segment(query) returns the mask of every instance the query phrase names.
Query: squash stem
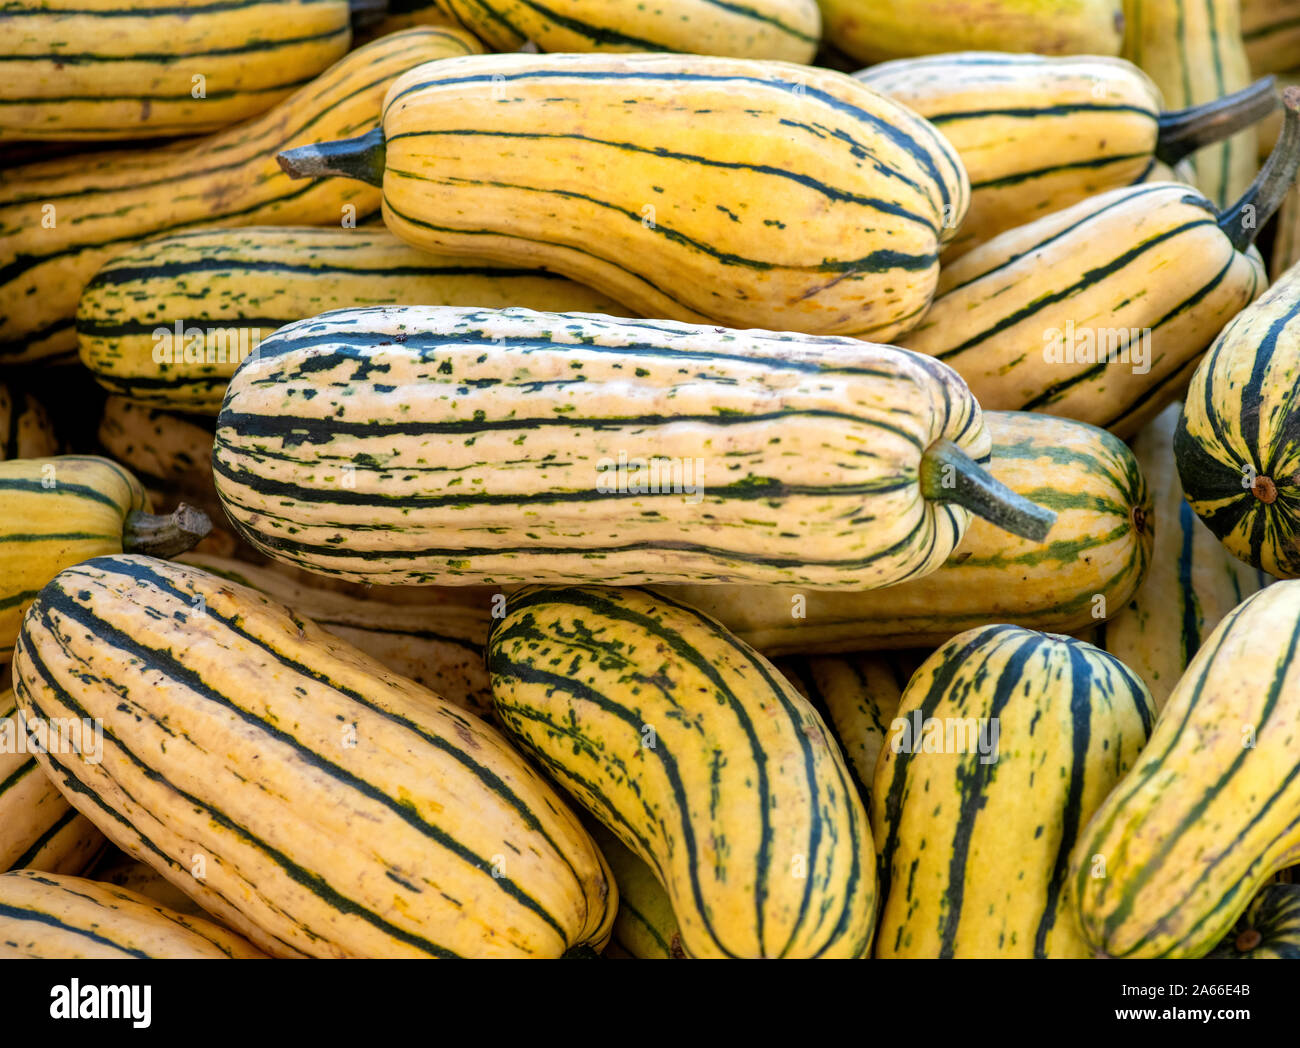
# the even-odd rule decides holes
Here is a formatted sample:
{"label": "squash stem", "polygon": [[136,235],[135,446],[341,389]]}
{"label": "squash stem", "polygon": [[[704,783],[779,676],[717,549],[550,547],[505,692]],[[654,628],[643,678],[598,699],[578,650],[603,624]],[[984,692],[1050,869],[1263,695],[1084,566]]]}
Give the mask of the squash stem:
{"label": "squash stem", "polygon": [[943,439],[928,448],[922,457],[920,469],[920,486],[923,497],[930,501],[954,503],[998,527],[1020,537],[1039,542],[1045,538],[1056,519],[1055,513],[1026,499],[999,482],[981,467],[953,442]]}
{"label": "squash stem", "polygon": [[211,521],[203,511],[181,502],[171,515],[156,515],[137,510],[129,513],[125,519],[122,541],[125,553],[142,554],[167,559],[191,549],[211,532]]}
{"label": "squash stem", "polygon": [[1241,90],[1204,104],[1166,112],[1159,116],[1156,158],[1171,167],[1198,150],[1228,138],[1267,117],[1278,105],[1275,77],[1267,76]]}
{"label": "squash stem", "polygon": [[346,177],[382,187],[386,150],[382,127],[377,127],[367,133],[354,138],[306,145],[280,152],[276,158],[282,170],[294,179],[309,177]]}
{"label": "squash stem", "polygon": [[1283,91],[1284,124],[1275,147],[1254,182],[1236,204],[1221,215],[1218,224],[1237,251],[1244,251],[1253,243],[1260,230],[1271,218],[1283,202],[1300,169],[1300,87],[1290,86]]}

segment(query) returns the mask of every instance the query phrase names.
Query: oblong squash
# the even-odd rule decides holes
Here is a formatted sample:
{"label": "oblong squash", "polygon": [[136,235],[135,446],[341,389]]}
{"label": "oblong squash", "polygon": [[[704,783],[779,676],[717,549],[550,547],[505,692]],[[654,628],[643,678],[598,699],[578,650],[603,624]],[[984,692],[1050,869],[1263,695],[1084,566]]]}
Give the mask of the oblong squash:
{"label": "oblong squash", "polygon": [[142,556],[104,557],[67,569],[43,589],[25,619],[14,662],[15,692],[27,716],[102,718],[103,761],[92,764],[73,751],[38,755],[43,766],[74,805],[127,854],[147,862],[208,911],[272,955],[334,957],[558,956],[575,944],[605,945],[618,898],[600,853],[560,799],[494,729],[254,591],[195,569]]}
{"label": "oblong squash", "polygon": [[685,953],[692,957],[863,957],[869,950],[875,913],[875,872],[870,830],[850,774],[818,714],[768,661],[695,610],[634,587],[527,587],[508,596],[506,615],[494,621],[487,651],[497,715],[515,739],[652,870],[669,894]]}
{"label": "oblong squash", "polygon": [[1300,582],[1283,580],[1256,593],[1227,615],[1208,637],[1168,699],[1137,765],[1118,783],[1092,820],[1070,860],[1080,929],[1097,952],[1112,957],[1201,957],[1215,947],[1274,873],[1300,860],[1300,665]]}
{"label": "oblong squash", "polygon": [[240,535],[270,557],[353,581],[453,585],[546,582],[788,582],[819,588],[866,588],[925,574],[939,565],[966,530],[969,508],[1021,533],[1042,536],[1054,516],[998,484],[972,461],[986,456],[989,441],[978,408],[950,370],[922,357],[859,341],[583,315],[425,307],[378,308],[333,312],[281,329],[235,374],[219,417],[213,459],[218,494]]}
{"label": "oblong squash", "polygon": [[172,911],[133,891],[85,879],[31,871],[15,871],[0,875],[0,958],[65,959],[257,959],[265,956],[239,936],[209,920]]}
{"label": "oblong squash", "polygon": [[858,72],[855,77],[926,117],[954,145],[966,168],[972,187],[970,208],[957,234],[943,249],[944,266],[998,234],[1108,190],[1153,179],[1156,167],[1177,165],[1199,148],[1223,139],[1267,116],[1278,104],[1272,84],[1266,79],[1228,98],[1215,97],[1201,105],[1164,113],[1160,90],[1146,74],[1125,59],[1091,55],[1057,57],[991,52],[962,52],[886,62]]}
{"label": "oblong squash", "polygon": [[418,28],[386,37],[347,55],[307,85],[263,115],[208,136],[159,147],[74,156],[0,170],[0,207],[6,218],[0,233],[0,366],[41,359],[77,350],[74,316],[81,291],[105,261],[137,241],[192,225],[337,224],[372,212],[380,205],[377,191],[340,181],[295,187],[275,164],[275,151],[320,135],[349,135],[372,125],[385,91],[399,74],[426,61],[481,51],[478,42],[457,29]]}
{"label": "oblong squash", "polygon": [[1099,625],[1095,642],[1134,671],[1149,688],[1156,710],[1160,710],[1189,663],[1221,618],[1272,579],[1229,554],[1210,530],[1200,522],[1184,497],[1174,458],[1173,439],[1182,405],[1173,403],[1143,429],[1133,441],[1133,450],[1150,487],[1155,505],[1154,543],[1146,576],[1128,602],[1114,616]]}
{"label": "oblong squash", "polygon": [[1241,30],[1250,67],[1255,74],[1280,73],[1300,69],[1300,0],[1241,0],[1240,7]]}
{"label": "oblong squash", "polygon": [[360,138],[288,150],[278,158],[291,174],[358,178],[383,187],[383,215],[388,229],[421,250],[552,269],[596,289],[640,314],[686,322],[856,336],[883,341],[917,323],[936,285],[939,247],[954,234],[967,210],[970,184],[950,143],[924,119],[843,73],[785,63],[698,56],[517,53],[477,56],[425,65],[396,80],[385,100],[381,127]]}
{"label": "oblong squash", "polygon": [[240,362],[256,352],[262,340],[289,323],[337,308],[403,303],[489,307],[519,306],[547,311],[628,314],[617,302],[549,271],[419,252],[383,229],[260,227],[196,230],[147,240],[113,257],[92,279],[80,299],[76,322],[81,360],[107,390],[172,410],[216,415],[228,382]]}
{"label": "oblong squash", "polygon": [[810,63],[820,39],[821,21],[817,0],[745,0],[744,4],[710,0],[658,0],[654,3],[612,3],[608,0],[567,0],[560,4],[543,5],[525,0],[438,0],[447,13],[497,51],[517,51],[529,41],[545,52],[640,51],[666,51]]}
{"label": "oblong squash", "polygon": [[1092,815],[1127,769],[1134,765],[1150,731],[1155,714],[1145,686],[1115,658],[1079,640],[997,624],[958,635],[933,654],[911,678],[877,763],[872,793],[872,821],[880,855],[883,903],[875,950],[876,957],[1089,957],[1092,951],[1073,924],[1073,886],[1068,876],[1070,851]]}
{"label": "oblong squash", "polygon": [[193,135],[212,131],[263,112],[342,57],[352,41],[346,0],[239,0],[217,4],[191,3],[169,7],[152,0],[10,0],[0,14],[6,34],[6,60],[0,66],[0,139],[92,140]]}
{"label": "oblong squash", "polygon": [[[990,409],[1039,411],[1085,421],[1127,437],[1181,394],[1200,357],[1222,327],[1267,286],[1263,262],[1253,243],[1254,235],[1280,204],[1300,161],[1300,127],[1294,143],[1279,141],[1286,166],[1262,174],[1260,186],[1222,216],[1205,198],[1182,183],[1151,183],[1112,190],[993,238],[944,269],[937,298],[920,327],[898,341],[905,347],[936,356],[959,371],[982,405]],[[1300,91],[1294,92],[1293,106],[1300,110]]]}
{"label": "oblong squash", "polygon": [[786,586],[689,585],[661,590],[706,612],[765,654],[802,654],[934,646],[969,628],[1001,622],[1057,632],[1073,632],[1115,613],[1128,600],[1145,574],[1152,543],[1152,507],[1143,474],[1130,450],[1115,436],[1085,424],[1035,413],[987,412],[983,415],[994,444],[987,468],[996,479],[1020,495],[1055,511],[1058,516],[1045,542],[1018,538],[975,518],[956,550],[933,573],[878,590],[829,592]]}

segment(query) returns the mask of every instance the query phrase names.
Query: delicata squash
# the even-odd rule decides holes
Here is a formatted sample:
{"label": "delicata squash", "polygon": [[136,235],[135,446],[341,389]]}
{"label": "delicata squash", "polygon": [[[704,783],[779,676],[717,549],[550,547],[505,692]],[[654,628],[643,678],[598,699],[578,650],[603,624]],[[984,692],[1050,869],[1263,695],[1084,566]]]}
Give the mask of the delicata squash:
{"label": "delicata squash", "polygon": [[860,341],[585,315],[431,307],[379,307],[330,313],[280,329],[235,373],[218,420],[213,459],[217,492],[238,532],[269,557],[359,583],[464,585],[530,582],[783,582],[821,588],[868,588],[926,574],[941,564],[960,540],[973,512],[1019,534],[1041,539],[1056,516],[1011,491],[982,469],[991,442],[978,406],[953,372],[927,358]]}
{"label": "delicata squash", "polygon": [[390,231],[421,250],[548,268],[594,288],[643,316],[887,340],[918,322],[935,288],[939,246],[954,234],[968,209],[969,185],[960,161],[947,141],[926,120],[843,73],[785,63],[684,55],[495,54],[427,64],[397,79],[386,97],[380,126],[359,138],[298,147],[279,154],[280,163],[292,176],[344,176],[382,187],[384,220]]}
{"label": "delicata squash", "polygon": [[210,913],[276,957],[558,957],[573,945],[605,946],[617,911],[617,891],[598,849],[556,793],[493,728],[255,591],[199,570],[146,557],[119,555],[68,568],[46,586],[27,615],[15,658],[15,694],[28,718],[101,718],[104,742],[98,763],[61,747],[37,758],[71,802],[125,852],[153,866]]}

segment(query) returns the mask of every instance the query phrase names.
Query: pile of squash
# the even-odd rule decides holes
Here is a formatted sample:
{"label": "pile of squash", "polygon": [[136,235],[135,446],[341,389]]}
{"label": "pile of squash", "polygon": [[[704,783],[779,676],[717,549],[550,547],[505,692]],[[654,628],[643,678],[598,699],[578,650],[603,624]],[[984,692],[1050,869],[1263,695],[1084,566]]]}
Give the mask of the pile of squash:
{"label": "pile of squash", "polygon": [[350,11],[346,0],[254,0],[206,5],[16,0],[1,11],[0,116],[0,957],[1081,957],[1300,957],[1300,278],[1300,3],[1295,0],[995,0],[1000,17],[973,19],[949,0],[661,0],[437,0]]}

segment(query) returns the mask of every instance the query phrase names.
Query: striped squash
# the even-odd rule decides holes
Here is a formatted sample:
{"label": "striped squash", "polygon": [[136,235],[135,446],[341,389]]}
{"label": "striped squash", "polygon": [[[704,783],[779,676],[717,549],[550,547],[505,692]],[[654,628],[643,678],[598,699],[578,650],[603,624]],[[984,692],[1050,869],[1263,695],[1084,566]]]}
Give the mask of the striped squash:
{"label": "striped squash", "polygon": [[1263,262],[1252,241],[1280,205],[1300,166],[1300,88],[1284,92],[1287,130],[1255,184],[1235,206],[1220,214],[1207,198],[1179,183],[1153,183],[1112,190],[997,236],[944,269],[937,298],[921,325],[899,344],[934,356],[956,368],[985,409],[1036,410],[1090,422],[1126,438],[1181,394],[1200,356],[1222,327],[1266,286]]}
{"label": "striped squash", "polygon": [[685,959],[680,932],[669,896],[650,868],[599,822],[590,819],[587,826],[611,868],[618,887],[619,909],[610,941],[605,951],[605,957],[624,959]]}
{"label": "striped squash", "polygon": [[1174,460],[1173,437],[1182,405],[1172,404],[1142,430],[1132,445],[1151,490],[1155,506],[1154,546],[1145,579],[1119,613],[1099,626],[1095,643],[1119,659],[1145,682],[1158,712],[1210,632],[1226,614],[1269,581],[1268,576],[1231,556],[1200,521],[1185,500]]}
{"label": "striped squash", "polygon": [[1215,947],[1274,873],[1300,860],[1300,664],[1300,582],[1286,581],[1267,586],[1230,612],[1208,637],[1168,699],[1137,765],[1118,783],[1090,823],[1071,860],[1079,927],[1098,953],[1113,957],[1154,958],[1201,957]]}
{"label": "striped squash", "polygon": [[1300,68],[1300,0],[1240,0],[1240,14],[1243,39],[1250,67],[1255,74],[1280,73]]}
{"label": "striped squash", "polygon": [[1264,887],[1222,942],[1207,956],[1211,959],[1300,959],[1300,884],[1272,884]]}
{"label": "striped squash", "polygon": [[89,879],[137,893],[172,911],[211,920],[210,916],[188,896],[146,863],[132,858],[111,845],[88,874]]}
{"label": "striped squash", "polygon": [[937,645],[975,626],[1004,622],[1062,633],[1073,632],[1115,612],[1130,598],[1146,571],[1152,543],[1152,505],[1141,470],[1130,451],[1118,438],[1085,424],[1033,413],[986,412],[984,417],[994,445],[987,468],[996,479],[1017,493],[1058,513],[1047,540],[1018,539],[981,520],[974,520],[956,551],[933,573],[877,591],[820,592],[796,587],[691,585],[660,590],[706,612],[765,654],[827,653]]}
{"label": "striped squash", "polygon": [[379,207],[379,193],[341,180],[297,187],[278,170],[275,151],[320,135],[350,134],[372,125],[385,91],[400,73],[428,60],[478,51],[480,46],[460,30],[424,28],[383,38],[350,54],[266,114],[207,137],[161,147],[67,157],[0,171],[0,207],[6,218],[0,233],[0,365],[53,357],[77,348],[74,319],[81,290],[107,259],[143,239],[192,225],[337,224],[350,215],[363,215]]}
{"label": "striped squash", "polygon": [[453,704],[485,718],[491,717],[491,691],[483,655],[491,614],[489,602],[467,603],[463,591],[420,589],[424,604],[391,603],[388,592],[378,592],[366,599],[297,582],[269,569],[223,557],[194,553],[178,558],[181,562],[258,591],[308,617],[319,626],[357,648],[396,673],[417,682]]}
{"label": "striped squash", "polygon": [[76,323],[81,359],[107,390],[175,410],[217,415],[227,383],[240,362],[277,328],[327,310],[358,306],[412,303],[496,308],[518,306],[558,312],[585,312],[625,315],[627,311],[605,296],[550,272],[418,252],[382,229],[255,227],[196,230],[144,241],[111,259],[93,278],[80,299]]}
{"label": "striped squash", "polygon": [[864,342],[583,315],[427,307],[376,308],[333,312],[282,328],[234,376],[218,421],[213,460],[218,492],[240,535],[269,557],[359,582],[457,585],[541,582],[787,582],[819,588],[866,588],[924,574],[941,564],[966,529],[969,506],[1000,524],[1041,537],[1053,516],[999,485],[972,461],[986,457],[990,442],[977,406],[951,371],[924,358]]}
{"label": "striped squash", "polygon": [[[1126,24],[1122,54],[1149,75],[1159,87],[1168,106],[1180,108],[1211,102],[1248,86],[1252,75],[1242,35],[1240,0],[1123,0]],[[1203,149],[1192,157],[1200,190],[1217,206],[1224,207],[1247,191],[1256,170],[1257,135],[1251,127],[1238,132],[1227,141]]]}
{"label": "striped squash", "polygon": [[123,850],[154,867],[208,911],[275,957],[560,956],[570,945],[605,945],[616,908],[616,891],[596,847],[560,799],[494,729],[255,591],[190,567],[122,554],[68,568],[45,587],[26,617],[14,659],[15,693],[27,716],[103,718],[103,761],[93,764],[71,752],[37,757],[71,802]]}
{"label": "striped squash", "polygon": [[996,235],[1110,189],[1146,181],[1157,165],[1174,166],[1199,148],[1260,120],[1277,105],[1272,85],[1265,79],[1232,97],[1164,113],[1159,89],[1140,69],[1125,60],[1100,56],[1056,57],[1028,54],[962,52],[882,63],[855,74],[858,79],[930,120],[954,146],[967,170],[972,189],[970,209],[955,238],[943,250],[945,265]]}
{"label": "striped squash", "polygon": [[529,0],[438,0],[442,10],[497,51],[516,51],[531,41],[543,52],[663,51],[810,63],[820,39],[821,19],[816,0],[746,0],[742,3],[713,0],[658,0],[654,3],[612,3],[608,0],[563,0],[542,4]]}
{"label": "striped squash", "polygon": [[1295,402],[1295,388],[1300,379],[1300,268],[1299,264],[1283,274],[1256,303],[1241,313],[1224,329],[1194,375],[1173,441],[1177,467],[1190,506],[1232,555],[1277,577],[1300,577],[1300,442],[1296,435],[1300,412]]}
{"label": "striped squash", "polygon": [[601,587],[530,587],[509,595],[505,616],[494,620],[487,648],[496,713],[516,741],[630,849],[652,868],[670,897],[686,955],[697,958],[864,957],[869,950],[875,914],[874,852],[867,817],[848,771],[821,718],[768,661],[702,614],[642,589]]}
{"label": "striped squash", "polygon": [[342,57],[350,45],[349,4],[343,0],[235,0],[162,6],[155,0],[9,0],[0,11],[0,30],[6,35],[5,60],[0,66],[0,137],[66,140],[162,137],[212,131],[263,112]]}
{"label": "striped squash", "polygon": [[149,500],[139,481],[122,467],[106,459],[88,456],[62,456],[46,459],[17,459],[0,463],[0,663],[8,663],[24,611],[40,589],[64,567],[103,554],[131,550],[171,556],[189,549],[207,534],[211,524],[203,513],[183,505],[168,518],[151,514]]}
{"label": "striped squash", "polygon": [[13,869],[27,868],[56,873],[79,874],[89,867],[105,844],[104,837],[91,822],[71,807],[38,765],[25,740],[29,738],[26,723],[19,717],[13,691],[6,689],[0,693],[0,873]]}
{"label": "striped squash", "polygon": [[399,78],[386,96],[380,128],[358,138],[285,151],[279,161],[294,176],[344,176],[383,186],[383,214],[388,229],[421,250],[554,270],[600,291],[639,314],[680,321],[866,337],[883,341],[915,324],[927,306],[938,276],[938,251],[965,217],[970,189],[959,158],[933,125],[843,73],[782,63],[700,56],[506,54],[474,56],[423,66]]}
{"label": "striped squash", "polygon": [[1073,924],[1073,889],[1067,873],[1070,850],[1109,791],[1139,757],[1155,715],[1145,686],[1117,660],[1083,641],[996,624],[958,635],[927,659],[909,682],[876,767],[872,793],[872,823],[880,853],[883,905],[876,940],[876,957],[1089,957],[1092,952]]}
{"label": "striped squash", "polygon": [[0,959],[259,959],[265,956],[244,939],[210,920],[173,911],[136,892],[82,878],[30,871],[16,871],[0,875]]}
{"label": "striped squash", "polygon": [[28,393],[0,381],[0,460],[45,457],[55,454],[58,449],[58,442],[49,416],[44,407]]}
{"label": "striped squash", "polygon": [[929,652],[904,651],[852,655],[841,657],[788,657],[776,660],[775,665],[816,708],[831,731],[852,772],[865,805],[869,808],[876,764],[910,678]]}
{"label": "striped squash", "polygon": [[1120,0],[994,0],[975,9],[961,0],[821,0],[827,41],[864,64],[911,56],[971,50],[1057,54],[1118,55],[1124,26]]}

